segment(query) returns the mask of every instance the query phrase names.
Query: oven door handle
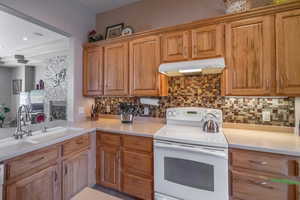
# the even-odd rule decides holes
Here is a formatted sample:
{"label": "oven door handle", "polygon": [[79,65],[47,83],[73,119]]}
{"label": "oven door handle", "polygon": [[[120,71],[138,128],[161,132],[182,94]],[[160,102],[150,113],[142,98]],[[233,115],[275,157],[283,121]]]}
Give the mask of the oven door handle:
{"label": "oven door handle", "polygon": [[206,149],[199,147],[192,147],[179,145],[169,144],[155,142],[155,147],[163,148],[167,149],[180,150],[192,152],[198,153],[202,153],[204,154],[213,156],[222,158],[224,159],[228,159],[226,152],[222,151],[217,151]]}

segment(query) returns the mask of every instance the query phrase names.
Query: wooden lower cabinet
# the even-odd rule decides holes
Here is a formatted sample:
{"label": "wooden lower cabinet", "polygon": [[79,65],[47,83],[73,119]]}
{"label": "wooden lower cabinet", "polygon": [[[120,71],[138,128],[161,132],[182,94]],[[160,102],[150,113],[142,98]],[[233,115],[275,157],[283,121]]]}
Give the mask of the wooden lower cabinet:
{"label": "wooden lower cabinet", "polygon": [[83,189],[88,186],[88,151],[83,152],[71,157],[64,160],[62,165],[63,167],[63,176],[62,183],[63,199],[65,200],[69,200]]}
{"label": "wooden lower cabinet", "polygon": [[[60,144],[58,144],[38,150],[26,154],[6,161],[4,163],[6,167],[5,186],[4,184],[5,191],[4,200],[70,200],[75,195],[83,189],[88,186],[89,154],[89,141],[89,135],[87,134],[66,141]],[[64,147],[66,147],[73,150],[73,152],[67,151],[65,152],[69,152],[66,157],[63,151]]]}
{"label": "wooden lower cabinet", "polygon": [[230,152],[230,180],[231,184],[230,191],[231,200],[300,200],[299,185],[283,183],[275,181],[279,179],[300,181],[299,174],[299,165],[298,165],[300,158],[296,157],[254,151],[231,149]]}
{"label": "wooden lower cabinet", "polygon": [[153,148],[153,142],[152,138],[148,138],[136,136],[131,136],[97,132],[97,139],[97,184],[117,190],[138,198],[148,200],[153,199]]}
{"label": "wooden lower cabinet", "polygon": [[121,189],[121,170],[120,153],[121,155],[120,148],[117,146],[111,146],[106,145],[98,147],[97,152],[97,168],[98,178],[97,183],[106,187],[107,187],[120,191]]}
{"label": "wooden lower cabinet", "polygon": [[153,182],[152,180],[129,174],[123,174],[123,192],[124,192],[133,196],[140,198],[140,199],[151,200],[153,199],[153,191],[152,193],[153,187]]}
{"label": "wooden lower cabinet", "polygon": [[57,200],[61,199],[60,185],[59,178],[59,170],[58,165],[54,165],[56,166],[51,166],[35,174],[20,180],[7,186],[7,195],[6,200]]}

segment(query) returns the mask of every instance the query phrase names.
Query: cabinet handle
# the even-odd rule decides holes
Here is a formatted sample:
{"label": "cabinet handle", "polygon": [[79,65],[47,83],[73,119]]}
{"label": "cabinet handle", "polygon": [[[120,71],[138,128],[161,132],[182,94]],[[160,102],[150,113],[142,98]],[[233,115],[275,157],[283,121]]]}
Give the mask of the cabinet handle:
{"label": "cabinet handle", "polygon": [[82,141],[76,141],[77,146],[78,145],[81,145],[85,143]]}
{"label": "cabinet handle", "polygon": [[68,173],[68,168],[69,167],[65,166],[65,175],[69,174]]}
{"label": "cabinet handle", "polygon": [[249,162],[255,164],[264,166],[268,164],[268,162],[264,161],[257,161],[249,160]]}
{"label": "cabinet handle", "polygon": [[33,164],[40,161],[44,159],[46,157],[43,157],[36,159],[30,162],[32,164]]}
{"label": "cabinet handle", "polygon": [[269,189],[275,189],[271,186],[268,186],[268,182],[264,181],[260,182],[252,181],[253,180],[248,180],[249,183],[255,185],[263,187]]}
{"label": "cabinet handle", "polygon": [[57,182],[58,177],[57,172],[55,169],[54,174],[54,181]]}
{"label": "cabinet handle", "polygon": [[267,89],[270,89],[270,80],[268,80],[267,79],[266,84]]}
{"label": "cabinet handle", "polygon": [[284,87],[284,79],[282,74],[280,77],[280,88],[283,89]]}

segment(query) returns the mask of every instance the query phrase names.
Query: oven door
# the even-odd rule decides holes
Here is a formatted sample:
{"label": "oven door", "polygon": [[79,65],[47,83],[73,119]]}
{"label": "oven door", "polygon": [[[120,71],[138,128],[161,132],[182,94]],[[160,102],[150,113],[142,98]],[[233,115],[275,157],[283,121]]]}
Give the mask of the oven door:
{"label": "oven door", "polygon": [[155,192],[158,194],[186,200],[229,200],[228,183],[228,149],[222,149],[189,145],[159,141],[155,141],[154,147],[155,159]]}

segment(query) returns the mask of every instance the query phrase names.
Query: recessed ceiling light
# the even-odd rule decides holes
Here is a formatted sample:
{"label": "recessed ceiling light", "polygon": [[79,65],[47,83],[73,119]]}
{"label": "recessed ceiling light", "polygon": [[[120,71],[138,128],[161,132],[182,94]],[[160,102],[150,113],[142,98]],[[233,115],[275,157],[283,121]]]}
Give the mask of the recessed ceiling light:
{"label": "recessed ceiling light", "polygon": [[24,40],[22,41],[27,41],[29,39],[26,37],[21,38]]}

